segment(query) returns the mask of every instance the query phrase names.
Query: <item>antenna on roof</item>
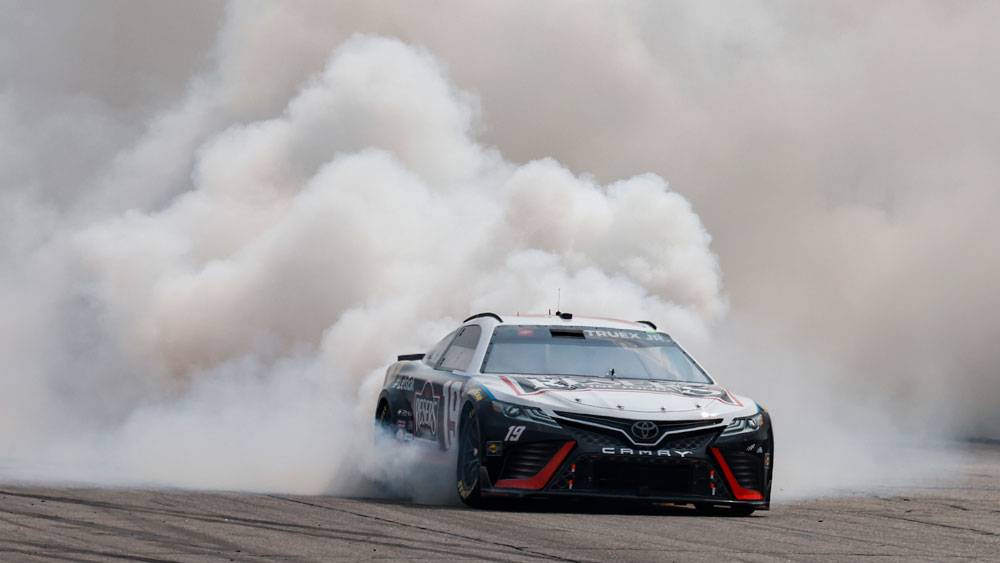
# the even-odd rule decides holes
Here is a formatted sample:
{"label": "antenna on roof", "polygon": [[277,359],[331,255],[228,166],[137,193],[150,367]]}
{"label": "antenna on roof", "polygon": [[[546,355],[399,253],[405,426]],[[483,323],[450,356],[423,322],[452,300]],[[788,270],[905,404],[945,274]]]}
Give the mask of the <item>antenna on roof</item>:
{"label": "antenna on roof", "polygon": [[561,288],[557,288],[557,311],[561,311]]}

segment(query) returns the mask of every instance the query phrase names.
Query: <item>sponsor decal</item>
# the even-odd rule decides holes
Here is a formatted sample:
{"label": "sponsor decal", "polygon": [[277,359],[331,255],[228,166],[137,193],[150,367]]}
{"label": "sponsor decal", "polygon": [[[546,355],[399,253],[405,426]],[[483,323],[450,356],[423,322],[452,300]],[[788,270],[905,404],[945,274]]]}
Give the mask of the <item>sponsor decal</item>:
{"label": "sponsor decal", "polygon": [[397,412],[397,419],[405,419],[412,418],[413,414],[410,410],[404,409],[398,409]]}
{"label": "sponsor decal", "polygon": [[486,456],[502,456],[502,441],[488,441],[486,445]]}
{"label": "sponsor decal", "polygon": [[548,392],[618,391],[660,393],[707,400],[717,400],[727,405],[742,406],[742,404],[725,389],[716,385],[653,380],[646,380],[575,376],[500,376],[500,378],[519,395],[530,395]]}
{"label": "sponsor decal", "polygon": [[518,336],[534,336],[535,332],[534,329],[528,328],[520,328],[517,332]]}
{"label": "sponsor decal", "polygon": [[471,393],[474,398],[477,402],[481,402],[483,400],[484,396],[481,390],[477,389],[473,389]]}
{"label": "sponsor decal", "polygon": [[425,382],[420,392],[415,394],[412,402],[413,410],[412,419],[416,436],[428,439],[438,438],[442,441],[445,448],[450,448],[457,442],[458,420],[462,403],[462,380],[449,380],[439,387],[441,394],[436,394],[434,384],[429,381]]}
{"label": "sponsor decal", "polygon": [[413,377],[405,375],[400,375],[392,382],[391,388],[404,391],[414,391],[414,381]]}
{"label": "sponsor decal", "polygon": [[610,338],[630,340],[650,341],[661,342],[669,342],[669,339],[662,335],[655,332],[649,332],[625,330],[601,329],[584,329],[584,335],[588,338]]}
{"label": "sponsor decal", "polygon": [[525,430],[525,426],[521,425],[516,426],[510,426],[503,441],[515,442],[519,440]]}
{"label": "sponsor decal", "polygon": [[602,453],[608,455],[650,456],[651,457],[677,457],[684,458],[693,454],[693,451],[681,450],[647,450],[628,448],[602,447]]}
{"label": "sponsor decal", "polygon": [[440,396],[435,394],[432,383],[428,381],[424,385],[420,393],[415,395],[413,403],[414,411],[415,434],[419,436],[429,436],[434,437],[438,435],[437,432],[438,426],[437,421]]}

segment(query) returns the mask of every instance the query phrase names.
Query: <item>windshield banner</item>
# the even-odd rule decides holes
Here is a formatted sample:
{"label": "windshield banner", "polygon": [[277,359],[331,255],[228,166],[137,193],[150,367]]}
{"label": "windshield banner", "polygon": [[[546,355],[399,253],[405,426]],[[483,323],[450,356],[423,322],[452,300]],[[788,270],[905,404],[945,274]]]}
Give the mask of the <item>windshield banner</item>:
{"label": "windshield banner", "polygon": [[652,380],[597,377],[562,376],[501,376],[499,377],[519,395],[534,395],[549,392],[619,391],[661,393],[693,398],[700,398],[719,401],[726,405],[744,406],[725,389],[715,385],[697,384]]}

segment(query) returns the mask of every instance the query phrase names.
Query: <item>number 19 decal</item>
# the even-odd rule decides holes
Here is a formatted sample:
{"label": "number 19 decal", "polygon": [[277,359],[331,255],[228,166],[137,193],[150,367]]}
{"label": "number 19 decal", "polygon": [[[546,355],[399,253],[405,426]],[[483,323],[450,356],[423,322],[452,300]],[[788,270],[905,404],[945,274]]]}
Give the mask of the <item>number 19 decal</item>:
{"label": "number 19 decal", "polygon": [[504,439],[504,441],[515,442],[519,440],[526,426],[520,425],[518,426],[510,426]]}

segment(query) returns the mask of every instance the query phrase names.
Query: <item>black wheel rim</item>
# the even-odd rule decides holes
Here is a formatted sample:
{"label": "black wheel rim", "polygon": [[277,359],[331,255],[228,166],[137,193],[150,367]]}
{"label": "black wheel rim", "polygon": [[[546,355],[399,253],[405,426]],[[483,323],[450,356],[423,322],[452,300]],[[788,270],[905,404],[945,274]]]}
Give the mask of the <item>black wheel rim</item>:
{"label": "black wheel rim", "polygon": [[463,420],[459,464],[459,477],[462,482],[464,490],[471,492],[477,483],[480,469],[479,442],[479,430],[474,411],[468,414]]}

